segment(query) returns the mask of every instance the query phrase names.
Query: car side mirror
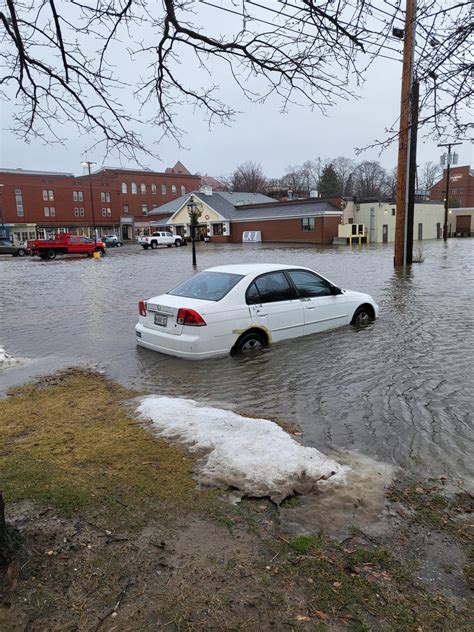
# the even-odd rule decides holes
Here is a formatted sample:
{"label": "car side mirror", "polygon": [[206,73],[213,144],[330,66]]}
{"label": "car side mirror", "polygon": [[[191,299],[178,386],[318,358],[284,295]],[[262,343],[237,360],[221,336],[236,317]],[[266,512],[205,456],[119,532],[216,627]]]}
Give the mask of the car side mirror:
{"label": "car side mirror", "polygon": [[331,287],[331,291],[333,295],[338,295],[342,294],[342,289],[336,286],[332,285]]}

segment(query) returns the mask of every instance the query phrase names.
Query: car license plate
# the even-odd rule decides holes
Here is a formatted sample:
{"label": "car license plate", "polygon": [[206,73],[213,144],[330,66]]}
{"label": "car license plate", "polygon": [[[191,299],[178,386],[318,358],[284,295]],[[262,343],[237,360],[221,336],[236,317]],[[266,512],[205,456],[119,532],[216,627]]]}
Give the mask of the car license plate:
{"label": "car license plate", "polygon": [[155,313],[154,317],[154,321],[155,325],[157,325],[165,327],[167,326],[167,321],[168,317],[166,314],[156,313]]}

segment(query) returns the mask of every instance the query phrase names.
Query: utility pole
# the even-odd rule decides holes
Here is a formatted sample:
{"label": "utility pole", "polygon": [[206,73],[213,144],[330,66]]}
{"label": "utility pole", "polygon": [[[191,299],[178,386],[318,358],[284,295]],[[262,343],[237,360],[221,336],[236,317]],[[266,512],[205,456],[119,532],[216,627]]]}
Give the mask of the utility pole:
{"label": "utility pole", "polygon": [[447,158],[446,183],[445,193],[444,214],[443,236],[443,240],[446,242],[448,238],[448,220],[449,198],[449,187],[450,169],[451,161],[453,154],[451,154],[451,147],[462,144],[461,142],[453,143],[438,144],[438,147],[448,147]]}
{"label": "utility pole", "polygon": [[394,261],[394,266],[402,266],[407,264],[407,252],[406,243],[408,232],[408,215],[407,210],[409,186],[409,180],[407,172],[407,166],[410,160],[411,130],[411,99],[413,80],[413,75],[416,22],[416,0],[407,0],[404,36],[403,67],[401,94],[401,105],[399,134],[397,192]]}
{"label": "utility pole", "polygon": [[87,161],[82,162],[82,166],[87,166],[89,179],[90,198],[92,214],[93,227],[94,237],[94,244],[97,245],[97,236],[95,218],[95,212],[93,196],[92,182],[91,171],[91,166],[96,165],[96,162]]}
{"label": "utility pole", "polygon": [[417,143],[418,120],[419,98],[419,82],[416,78],[413,83],[411,98],[411,130],[409,152],[408,179],[408,187],[407,210],[405,225],[404,246],[405,256],[405,260],[407,264],[413,263],[413,240],[414,218],[414,213],[416,198],[417,164],[416,166]]}

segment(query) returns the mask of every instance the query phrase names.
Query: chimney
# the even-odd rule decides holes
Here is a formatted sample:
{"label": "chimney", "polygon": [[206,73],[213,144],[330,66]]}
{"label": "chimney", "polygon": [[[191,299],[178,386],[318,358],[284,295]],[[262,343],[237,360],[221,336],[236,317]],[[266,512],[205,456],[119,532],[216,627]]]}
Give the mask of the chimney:
{"label": "chimney", "polygon": [[199,191],[205,195],[207,195],[212,196],[213,192],[212,187],[208,185],[202,185],[199,190]]}

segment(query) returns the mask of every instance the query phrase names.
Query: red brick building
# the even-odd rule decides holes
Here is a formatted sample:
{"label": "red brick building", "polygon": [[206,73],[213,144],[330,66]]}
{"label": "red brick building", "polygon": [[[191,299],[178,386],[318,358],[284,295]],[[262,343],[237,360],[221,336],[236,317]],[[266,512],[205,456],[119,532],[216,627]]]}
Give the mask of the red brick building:
{"label": "red brick building", "polygon": [[58,232],[68,232],[91,235],[92,225],[96,226],[99,235],[110,233],[121,234],[124,239],[132,239],[137,235],[148,232],[150,228],[148,214],[150,210],[200,187],[200,176],[193,175],[179,162],[172,168],[168,168],[164,173],[143,170],[103,168],[88,175],[76,176],[66,173],[0,169],[0,232],[11,236],[17,241]]}
{"label": "red brick building", "polygon": [[[474,207],[474,171],[468,166],[455,166],[450,168],[449,189],[449,206],[453,208],[459,207],[468,208]],[[446,192],[446,185],[447,169],[444,169],[442,179],[437,182],[431,189],[430,199],[433,201],[444,201]]]}

